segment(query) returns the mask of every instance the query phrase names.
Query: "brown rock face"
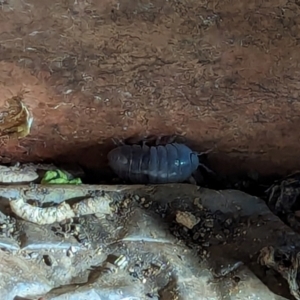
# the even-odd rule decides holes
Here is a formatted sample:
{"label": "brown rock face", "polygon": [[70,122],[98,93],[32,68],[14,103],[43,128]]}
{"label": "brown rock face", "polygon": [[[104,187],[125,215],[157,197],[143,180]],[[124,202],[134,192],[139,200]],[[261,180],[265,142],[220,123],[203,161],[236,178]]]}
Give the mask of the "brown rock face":
{"label": "brown rock face", "polygon": [[258,171],[266,174],[274,171],[283,172],[300,167],[298,144],[300,137],[300,106],[299,102],[300,82],[300,2],[276,0],[270,1],[207,1],[121,0],[68,1],[8,0],[1,3],[0,25],[0,83],[1,87],[0,104],[4,106],[7,99],[16,96],[21,90],[25,90],[23,101],[33,115],[33,121],[30,134],[18,140],[13,136],[3,136],[0,154],[4,160],[35,161],[50,159],[77,161],[88,166],[100,167],[106,164],[106,154],[112,148],[111,137],[125,138],[135,134],[185,134],[192,148],[199,151],[216,146],[216,150],[211,156],[214,168],[226,172],[245,169]]}

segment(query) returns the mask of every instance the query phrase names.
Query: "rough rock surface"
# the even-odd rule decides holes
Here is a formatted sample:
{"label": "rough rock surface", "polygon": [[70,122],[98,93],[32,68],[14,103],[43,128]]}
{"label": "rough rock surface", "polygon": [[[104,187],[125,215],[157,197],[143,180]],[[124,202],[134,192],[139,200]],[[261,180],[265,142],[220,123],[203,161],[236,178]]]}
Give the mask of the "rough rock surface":
{"label": "rough rock surface", "polygon": [[0,84],[1,88],[0,105],[23,90],[27,92],[22,99],[32,112],[34,119],[30,135],[18,141],[12,138],[3,138],[0,154],[4,160],[34,161],[57,158],[80,162],[89,166],[104,166],[106,153],[112,146],[111,137],[125,138],[135,133],[166,134],[180,133],[186,135],[195,150],[202,150],[217,145],[217,151],[211,155],[216,169],[225,169],[224,161],[228,159],[232,168],[251,168],[264,173],[272,172],[280,166],[283,172],[300,166],[297,144],[300,137],[299,124],[299,40],[300,9],[298,1],[276,0],[272,1],[252,0],[243,1],[149,0],[107,0],[69,1],[7,0],[1,2],[0,27]]}
{"label": "rough rock surface", "polygon": [[[212,190],[185,184],[143,186],[109,185],[83,185],[74,186],[4,185],[0,186],[0,211],[8,212],[7,204],[20,195],[27,201],[37,200],[25,210],[32,213],[38,206],[67,202],[96,195],[100,192],[114,200],[110,206],[113,212],[111,215],[98,214],[71,218],[59,223],[40,225],[3,214],[0,222],[0,252],[0,293],[3,299],[15,300],[20,296],[31,299],[58,300],[143,299],[222,300],[259,299],[282,300],[293,299],[291,294],[300,299],[299,287],[297,281],[299,249],[299,234],[294,232],[269,210],[265,202],[258,198],[236,190]],[[182,213],[179,221],[178,212]],[[194,222],[194,227],[187,225]]]}

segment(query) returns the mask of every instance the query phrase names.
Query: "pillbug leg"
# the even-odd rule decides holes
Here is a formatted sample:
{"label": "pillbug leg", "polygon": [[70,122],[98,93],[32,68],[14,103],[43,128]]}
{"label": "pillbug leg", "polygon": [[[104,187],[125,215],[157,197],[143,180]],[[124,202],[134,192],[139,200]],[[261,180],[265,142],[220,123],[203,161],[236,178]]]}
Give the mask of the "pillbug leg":
{"label": "pillbug leg", "polygon": [[162,142],[163,136],[158,136],[155,141],[155,144],[156,146],[164,144]]}
{"label": "pillbug leg", "polygon": [[156,146],[161,145],[161,136],[153,135],[147,135],[149,136],[145,136],[140,140],[142,140],[142,144],[144,145],[146,144],[150,146]]}
{"label": "pillbug leg", "polygon": [[141,141],[145,138],[140,136],[140,135],[136,135],[129,137],[125,139],[125,144],[128,145],[137,145],[141,144]]}
{"label": "pillbug leg", "polygon": [[174,143],[185,144],[187,141],[186,137],[185,137],[181,135],[177,135],[175,134],[171,136],[170,139],[172,139],[171,143]]}
{"label": "pillbug leg", "polygon": [[160,135],[156,136],[158,135],[150,135],[146,137],[146,140],[147,144],[155,146],[161,145],[165,145],[170,142],[168,141],[169,137],[168,136]]}
{"label": "pillbug leg", "polygon": [[142,142],[142,146],[143,150],[145,147],[145,145],[146,147],[148,143],[147,140],[143,140]]}
{"label": "pillbug leg", "polygon": [[196,179],[195,179],[193,175],[189,177],[187,181],[191,184],[193,185],[197,185]]}
{"label": "pillbug leg", "polygon": [[158,137],[160,138],[160,143],[164,145],[174,143],[183,143],[186,141],[182,140],[182,137],[178,135],[174,134],[172,135],[167,135]]}
{"label": "pillbug leg", "polygon": [[111,139],[114,144],[114,145],[119,146],[125,145],[124,141],[122,139],[118,138],[111,138]]}
{"label": "pillbug leg", "polygon": [[[161,145],[165,145],[170,144],[175,142],[180,143],[185,143],[182,141],[182,137],[174,134],[175,135],[160,135],[155,137],[155,144],[156,146]],[[181,141],[178,140],[181,139]]]}
{"label": "pillbug leg", "polygon": [[170,144],[175,142],[177,137],[176,135],[169,135],[165,136],[161,136],[160,138],[160,142],[166,145],[166,144]]}
{"label": "pillbug leg", "polygon": [[125,143],[128,145],[140,145],[142,146],[147,144],[148,145],[155,144],[155,141],[157,137],[153,135],[149,136],[143,135],[145,136],[140,135],[136,135],[131,137],[130,137],[125,140]]}
{"label": "pillbug leg", "polygon": [[158,137],[155,135],[150,135],[146,137],[145,138],[145,142],[149,145],[157,145],[157,141]]}

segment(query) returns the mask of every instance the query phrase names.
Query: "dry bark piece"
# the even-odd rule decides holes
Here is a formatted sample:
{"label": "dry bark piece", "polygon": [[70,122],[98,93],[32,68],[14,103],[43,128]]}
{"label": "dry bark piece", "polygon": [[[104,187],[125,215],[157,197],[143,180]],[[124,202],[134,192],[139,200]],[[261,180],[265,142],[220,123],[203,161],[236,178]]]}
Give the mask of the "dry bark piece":
{"label": "dry bark piece", "polygon": [[22,138],[27,136],[30,132],[31,127],[33,120],[32,116],[28,109],[22,101],[23,96],[24,92],[20,92],[18,95],[6,100],[8,110],[1,113],[0,126],[0,136],[7,136],[17,138]]}
{"label": "dry bark piece", "polygon": [[288,283],[290,290],[291,294],[298,300],[300,300],[300,295],[299,286],[297,282],[297,276],[299,267],[300,257],[300,252],[291,251],[291,248],[283,249],[276,249],[270,245],[269,247],[265,247],[261,250],[259,255],[258,260],[260,264],[268,267],[273,269],[279,273]]}
{"label": "dry bark piece", "polygon": [[73,205],[72,206],[65,202],[60,203],[57,207],[49,207],[45,208],[35,207],[25,202],[24,198],[20,198],[10,201],[10,205],[13,212],[19,217],[27,221],[35,223],[40,225],[51,224],[63,221],[70,218],[92,214],[110,214],[111,212],[110,204],[112,201],[111,197],[106,195],[100,197],[90,198],[83,200],[80,202]]}
{"label": "dry bark piece", "polygon": [[52,207],[44,208],[35,207],[27,203],[21,198],[15,200],[12,200],[10,203],[12,211],[19,217],[23,219],[40,225],[51,224],[56,222],[60,222],[66,219],[70,218],[75,217],[75,212],[71,209],[70,205],[65,202],[63,202],[56,207]]}
{"label": "dry bark piece", "polygon": [[300,228],[299,216],[299,211],[295,211],[297,208],[297,200],[300,194],[300,172],[298,171],[280,180],[276,181],[273,185],[266,190],[268,197],[268,205],[274,214],[282,216],[288,224],[294,231],[299,232]]}
{"label": "dry bark piece", "polygon": [[76,216],[80,216],[97,213],[98,214],[110,214],[111,212],[110,203],[112,202],[112,198],[106,194],[103,196],[93,197],[80,201],[80,202],[73,205],[72,206],[73,211],[75,212]]}
{"label": "dry bark piece", "polygon": [[3,183],[20,183],[31,182],[35,180],[40,176],[38,174],[33,168],[29,167],[23,167],[18,164],[10,167],[6,166],[0,166],[0,182]]}

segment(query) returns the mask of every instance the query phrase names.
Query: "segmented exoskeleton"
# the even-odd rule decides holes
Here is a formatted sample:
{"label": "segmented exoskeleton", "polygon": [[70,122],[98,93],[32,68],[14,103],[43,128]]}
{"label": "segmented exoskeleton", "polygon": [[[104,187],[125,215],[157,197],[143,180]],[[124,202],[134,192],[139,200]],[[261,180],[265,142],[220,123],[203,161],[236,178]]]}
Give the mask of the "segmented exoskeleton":
{"label": "segmented exoskeleton", "polygon": [[[172,183],[183,182],[190,178],[192,174],[196,171],[199,165],[201,165],[198,156],[202,154],[192,151],[189,147],[184,144],[178,143],[167,143],[164,145],[155,144],[157,145],[148,146],[145,141],[142,145],[122,145],[110,151],[108,155],[109,164],[112,169],[121,179],[135,183],[146,184],[148,183],[153,184]],[[206,169],[210,171],[206,166],[202,165]]]}

